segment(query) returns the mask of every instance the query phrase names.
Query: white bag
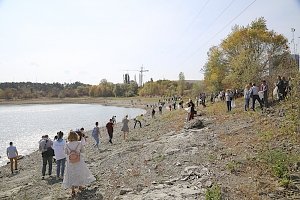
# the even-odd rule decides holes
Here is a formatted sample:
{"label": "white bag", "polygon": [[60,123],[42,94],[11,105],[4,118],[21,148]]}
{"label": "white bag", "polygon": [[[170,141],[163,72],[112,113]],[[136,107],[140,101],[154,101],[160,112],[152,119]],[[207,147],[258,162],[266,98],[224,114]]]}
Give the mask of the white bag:
{"label": "white bag", "polygon": [[236,107],[235,101],[231,101],[231,107],[234,108]]}
{"label": "white bag", "polygon": [[276,101],[277,100],[279,99],[278,88],[277,86],[276,86],[273,91],[273,97]]}

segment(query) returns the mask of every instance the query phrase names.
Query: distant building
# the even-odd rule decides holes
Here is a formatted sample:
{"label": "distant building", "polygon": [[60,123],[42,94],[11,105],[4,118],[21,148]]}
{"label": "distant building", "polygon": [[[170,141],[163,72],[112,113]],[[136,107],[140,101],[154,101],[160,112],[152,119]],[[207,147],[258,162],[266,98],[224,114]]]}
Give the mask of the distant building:
{"label": "distant building", "polygon": [[123,75],[123,82],[127,84],[131,83],[130,82],[130,77],[128,73],[127,73]]}

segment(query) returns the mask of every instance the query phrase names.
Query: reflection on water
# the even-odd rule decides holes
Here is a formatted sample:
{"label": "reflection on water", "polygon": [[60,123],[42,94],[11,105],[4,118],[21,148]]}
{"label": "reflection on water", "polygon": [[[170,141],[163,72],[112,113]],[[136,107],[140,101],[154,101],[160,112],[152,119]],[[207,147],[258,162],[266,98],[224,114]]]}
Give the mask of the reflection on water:
{"label": "reflection on water", "polygon": [[52,139],[60,129],[66,134],[70,129],[77,129],[83,127],[87,130],[91,130],[94,126],[95,122],[98,121],[100,126],[104,126],[110,117],[111,118],[115,114],[118,123],[127,113],[130,118],[132,118],[145,112],[145,110],[133,108],[126,108],[110,106],[105,106],[93,104],[51,104],[47,105],[0,105],[0,166],[5,164],[8,161],[6,155],[6,150],[11,140],[18,149],[20,155],[26,155],[38,149],[38,142],[42,135],[48,134]]}

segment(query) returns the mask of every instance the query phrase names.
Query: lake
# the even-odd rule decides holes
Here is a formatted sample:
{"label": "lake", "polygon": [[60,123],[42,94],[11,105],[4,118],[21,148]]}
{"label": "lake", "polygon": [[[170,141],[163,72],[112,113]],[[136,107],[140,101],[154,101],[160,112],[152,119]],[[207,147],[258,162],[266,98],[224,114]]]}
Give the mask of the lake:
{"label": "lake", "polygon": [[85,130],[92,130],[96,121],[98,121],[100,126],[104,126],[113,115],[115,115],[117,122],[120,122],[125,115],[128,115],[130,119],[146,112],[145,110],[136,108],[127,108],[111,106],[104,106],[96,104],[48,104],[44,105],[36,104],[32,104],[28,105],[0,105],[0,167],[6,164],[8,160],[6,154],[6,149],[11,141],[12,141],[17,148],[19,155],[27,155],[38,149],[38,143],[42,135],[48,134],[52,140],[58,131],[63,131],[65,137],[71,129],[75,130],[84,127]]}

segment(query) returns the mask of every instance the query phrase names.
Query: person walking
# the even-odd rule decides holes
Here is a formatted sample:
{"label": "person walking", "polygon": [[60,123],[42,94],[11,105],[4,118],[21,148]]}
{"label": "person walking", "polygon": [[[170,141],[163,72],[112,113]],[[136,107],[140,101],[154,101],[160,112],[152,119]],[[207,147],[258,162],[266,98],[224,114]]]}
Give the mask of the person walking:
{"label": "person walking", "polygon": [[113,131],[113,125],[114,127],[113,119],[110,119],[108,123],[106,125],[107,130],[109,137],[109,141],[112,145]]}
{"label": "person walking", "polygon": [[153,107],[151,115],[153,117],[151,118],[155,118],[155,112],[156,112],[154,108]]}
{"label": "person walking", "polygon": [[266,109],[268,106],[268,86],[265,79],[264,81],[263,79],[262,83],[261,87],[262,87],[263,96],[263,100],[264,106]]}
{"label": "person walking", "polygon": [[[14,169],[17,170],[18,170],[17,166],[18,167],[17,159],[18,161],[18,152],[16,147],[14,145],[13,147],[13,142],[10,142],[9,145],[10,145],[7,149],[7,156],[10,161],[11,171],[12,175],[14,173]],[[13,168],[14,167],[16,168]]]}
{"label": "person walking", "polygon": [[80,128],[80,134],[79,141],[81,141],[84,146],[86,145],[88,136],[86,136],[84,132],[84,128],[82,128],[84,127]]}
{"label": "person walking", "polygon": [[64,176],[65,167],[66,157],[64,150],[66,142],[65,141],[63,138],[63,133],[64,132],[60,131],[57,133],[58,139],[53,142],[53,149],[55,154],[56,164],[56,175],[57,179],[61,178],[61,180]]}
{"label": "person walking", "polygon": [[228,88],[225,93],[225,98],[227,105],[227,112],[230,112],[232,108],[231,103],[231,102],[233,99],[233,94]]}
{"label": "person walking", "polygon": [[94,146],[98,148],[99,148],[100,136],[100,130],[98,126],[98,121],[97,123],[96,121],[95,126],[92,132],[92,135],[95,140],[95,145]]}
{"label": "person walking", "polygon": [[121,131],[123,131],[124,140],[126,141],[127,136],[129,132],[129,128],[128,123],[129,123],[128,116],[127,114],[123,119],[122,121],[123,125]]}
{"label": "person walking", "polygon": [[141,121],[143,120],[143,114],[142,114],[138,116],[133,120],[135,121],[134,128],[135,129],[137,123],[139,123],[141,129],[142,127]]}
{"label": "person walking", "polygon": [[64,175],[63,183],[62,184],[63,188],[67,189],[71,189],[71,195],[74,197],[76,194],[76,190],[77,188],[77,192],[85,188],[83,187],[87,185],[88,185],[94,181],[96,180],[89,169],[84,161],[82,153],[84,153],[84,147],[81,142],[82,141],[78,141],[78,136],[76,132],[72,131],[71,130],[68,136],[68,142],[65,146],[65,153],[67,156],[66,171]]}
{"label": "person walking", "polygon": [[245,86],[244,93],[244,97],[245,101],[244,110],[247,111],[249,110],[250,98],[250,85],[249,84]]}
{"label": "person walking", "polygon": [[284,86],[284,82],[281,77],[282,76],[278,76],[277,82],[276,85],[278,89],[279,102],[280,101],[284,99],[283,97],[284,95],[284,90],[285,90]]}
{"label": "person walking", "polygon": [[253,82],[252,87],[250,91],[250,95],[252,92],[252,110],[255,111],[255,105],[256,99],[259,103],[262,110],[263,108],[263,106],[258,93],[259,92],[259,88],[257,87],[255,83],[254,84]]}
{"label": "person walking", "polygon": [[44,179],[46,170],[47,162],[48,164],[48,175],[51,176],[52,172],[52,166],[53,156],[53,152],[52,154],[53,148],[52,150],[53,143],[49,137],[47,136],[49,135],[44,135],[46,136],[43,136],[41,141],[39,143],[39,151],[42,152],[42,158],[43,162],[42,171],[42,179]]}

